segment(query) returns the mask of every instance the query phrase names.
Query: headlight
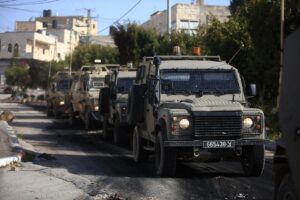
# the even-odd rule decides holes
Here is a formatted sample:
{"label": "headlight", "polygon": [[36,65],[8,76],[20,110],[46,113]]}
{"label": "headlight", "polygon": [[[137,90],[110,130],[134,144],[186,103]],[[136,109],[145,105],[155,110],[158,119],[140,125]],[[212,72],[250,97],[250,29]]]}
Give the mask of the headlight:
{"label": "headlight", "polygon": [[189,127],[190,123],[188,119],[181,119],[179,122],[179,127],[182,129],[187,129]]}
{"label": "headlight", "polygon": [[99,106],[95,106],[94,108],[96,112],[97,111],[99,110]]}
{"label": "headlight", "polygon": [[60,105],[64,105],[66,103],[64,101],[60,101],[59,104]]}
{"label": "headlight", "polygon": [[245,118],[243,121],[243,127],[246,128],[251,128],[253,125],[253,120],[250,118]]}

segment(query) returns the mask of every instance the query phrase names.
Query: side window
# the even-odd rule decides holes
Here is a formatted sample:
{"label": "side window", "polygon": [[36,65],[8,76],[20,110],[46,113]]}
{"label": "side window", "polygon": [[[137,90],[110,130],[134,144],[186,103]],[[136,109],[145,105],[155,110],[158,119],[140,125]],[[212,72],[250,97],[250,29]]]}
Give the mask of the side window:
{"label": "side window", "polygon": [[17,42],[14,46],[14,55],[17,56],[18,56],[19,52],[19,46]]}
{"label": "side window", "polygon": [[12,44],[10,42],[8,45],[8,52],[10,52],[11,54],[12,50]]}

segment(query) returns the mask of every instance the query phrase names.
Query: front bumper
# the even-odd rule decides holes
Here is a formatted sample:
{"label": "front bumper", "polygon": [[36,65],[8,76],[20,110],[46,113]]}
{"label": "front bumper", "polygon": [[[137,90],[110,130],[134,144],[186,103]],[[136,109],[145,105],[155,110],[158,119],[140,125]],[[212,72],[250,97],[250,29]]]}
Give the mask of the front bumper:
{"label": "front bumper", "polygon": [[[191,141],[164,141],[164,146],[171,147],[202,147],[203,145],[203,141],[205,140],[195,140]],[[249,146],[260,145],[264,145],[266,142],[266,140],[260,139],[236,139],[235,142],[235,146]]]}

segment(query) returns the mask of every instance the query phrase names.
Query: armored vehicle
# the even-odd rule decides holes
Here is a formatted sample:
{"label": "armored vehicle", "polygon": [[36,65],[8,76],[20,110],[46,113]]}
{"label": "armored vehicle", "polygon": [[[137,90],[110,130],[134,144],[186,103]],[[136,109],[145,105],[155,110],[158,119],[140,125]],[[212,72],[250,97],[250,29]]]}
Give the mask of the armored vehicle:
{"label": "armored vehicle", "polygon": [[[265,133],[264,114],[262,110],[249,107],[242,80],[237,69],[230,65],[221,61],[220,57],[182,56],[157,56],[144,59],[137,72],[136,82],[131,89],[128,102],[128,122],[134,127],[132,145],[133,143],[133,157],[136,162],[144,161],[148,157],[150,150],[154,151],[156,174],[160,176],[173,176],[176,171],[176,165],[177,159],[190,160],[201,160],[203,156],[212,155],[216,161],[222,158],[224,152],[241,157],[241,161],[245,174],[249,176],[259,176],[263,171],[265,160],[264,154],[265,146]],[[249,97],[256,94],[256,85],[252,83],[249,87]]]}
{"label": "armored vehicle", "polygon": [[279,113],[280,125],[282,133],[282,137],[277,141],[276,149],[274,157],[275,195],[274,194],[276,200],[281,200],[288,199],[293,200],[300,199],[300,159],[299,155],[300,149],[300,109],[299,105],[300,99],[300,87],[299,89],[300,81],[299,77],[300,75],[300,61],[299,57],[300,45],[300,28],[299,28],[286,38],[284,48],[283,58],[282,79],[280,96]]}
{"label": "armored vehicle", "polygon": [[86,129],[89,130],[97,123],[94,122],[99,121],[98,109],[99,111],[98,99],[99,93],[102,88],[105,87],[104,78],[109,71],[104,64],[98,64],[93,66],[83,66],[81,69],[74,77],[70,91],[69,98],[70,98],[69,105],[70,114],[69,115],[69,120],[71,125],[77,125],[79,118],[83,122]]}
{"label": "armored vehicle", "polygon": [[66,101],[67,95],[68,95],[72,80],[72,76],[67,72],[58,72],[53,78],[48,88],[46,93],[47,107],[47,115],[49,116],[54,115],[55,119],[60,117],[68,114],[68,110]]}
{"label": "armored vehicle", "polygon": [[115,145],[119,145],[122,143],[126,142],[128,134],[131,132],[131,128],[127,122],[127,106],[128,94],[129,90],[133,84],[136,76],[136,71],[129,71],[126,69],[121,69],[118,71],[114,71],[110,74],[106,76],[106,84],[109,86],[106,88],[102,88],[99,101],[100,107],[100,112],[102,116],[102,121],[103,121],[102,125],[103,133],[104,138],[109,138],[113,129],[113,137]]}

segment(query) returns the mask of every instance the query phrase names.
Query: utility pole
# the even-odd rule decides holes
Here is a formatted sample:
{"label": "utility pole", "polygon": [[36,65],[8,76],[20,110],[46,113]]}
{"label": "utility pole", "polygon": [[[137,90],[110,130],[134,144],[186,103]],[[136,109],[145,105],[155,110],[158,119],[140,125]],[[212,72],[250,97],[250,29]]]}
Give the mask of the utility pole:
{"label": "utility pole", "polygon": [[170,35],[171,33],[171,0],[167,0],[167,13],[168,11],[167,16],[167,30]]}
{"label": "utility pole", "polygon": [[70,76],[72,73],[72,39],[73,29],[71,29],[70,32],[70,56],[69,71]]}
{"label": "utility pole", "polygon": [[285,14],[284,10],[285,8],[285,4],[284,0],[281,0],[281,10],[280,27],[280,64],[279,81],[278,93],[277,102],[277,111],[279,110],[280,98],[281,88],[282,76],[283,60],[284,42],[284,20]]}

